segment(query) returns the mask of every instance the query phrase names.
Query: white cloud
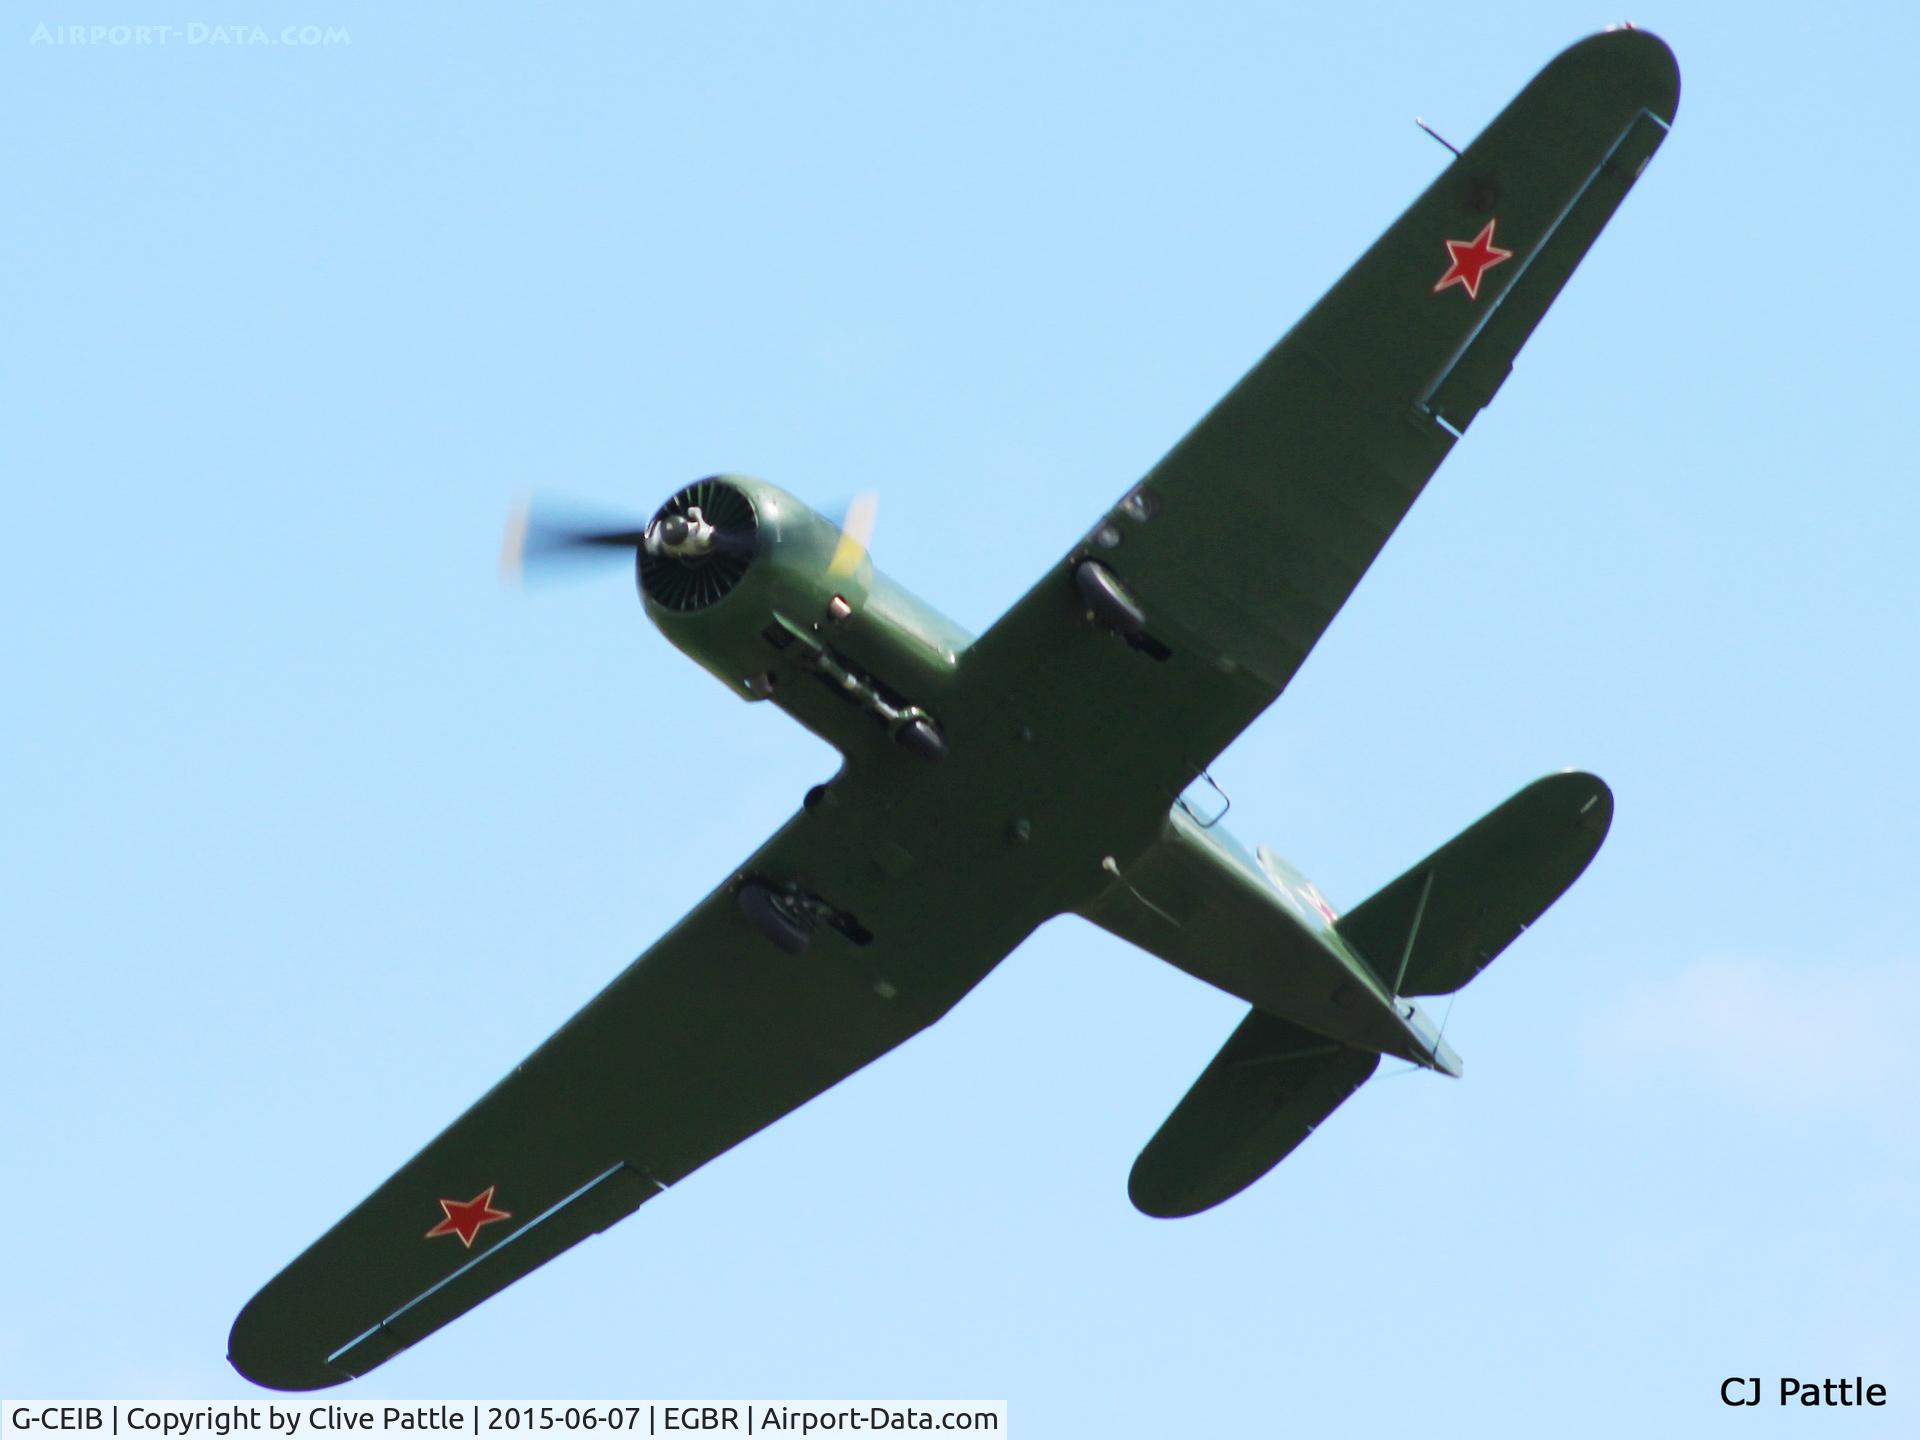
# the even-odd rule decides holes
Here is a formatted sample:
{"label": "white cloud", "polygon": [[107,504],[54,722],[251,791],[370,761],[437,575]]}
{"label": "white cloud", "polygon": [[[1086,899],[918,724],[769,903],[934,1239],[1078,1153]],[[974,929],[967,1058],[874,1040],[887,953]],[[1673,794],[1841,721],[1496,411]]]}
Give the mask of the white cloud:
{"label": "white cloud", "polygon": [[1795,1108],[1877,1099],[1891,1086],[1920,1016],[1920,967],[1910,963],[1811,961],[1799,964],[1711,957],[1631,987],[1597,1025],[1597,1039],[1612,1054],[1667,1061],[1704,1072],[1709,1078],[1760,1103]]}

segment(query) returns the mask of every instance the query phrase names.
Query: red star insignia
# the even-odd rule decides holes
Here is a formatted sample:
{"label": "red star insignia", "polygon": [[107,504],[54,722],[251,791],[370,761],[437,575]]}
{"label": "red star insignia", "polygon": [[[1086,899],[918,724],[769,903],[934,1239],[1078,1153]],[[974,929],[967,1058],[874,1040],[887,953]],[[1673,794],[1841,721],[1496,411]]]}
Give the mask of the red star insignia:
{"label": "red star insignia", "polygon": [[1472,241],[1444,241],[1450,257],[1449,267],[1432,289],[1436,295],[1456,283],[1464,288],[1470,297],[1476,299],[1481,279],[1485,271],[1511,258],[1514,253],[1493,244],[1495,220],[1491,219]]}
{"label": "red star insignia", "polygon": [[489,1186],[472,1200],[464,1202],[442,1199],[438,1202],[444,1213],[444,1218],[425,1234],[425,1239],[445,1235],[457,1235],[464,1247],[471,1248],[478,1231],[488,1224],[510,1218],[510,1212],[495,1208],[492,1204],[496,1186]]}

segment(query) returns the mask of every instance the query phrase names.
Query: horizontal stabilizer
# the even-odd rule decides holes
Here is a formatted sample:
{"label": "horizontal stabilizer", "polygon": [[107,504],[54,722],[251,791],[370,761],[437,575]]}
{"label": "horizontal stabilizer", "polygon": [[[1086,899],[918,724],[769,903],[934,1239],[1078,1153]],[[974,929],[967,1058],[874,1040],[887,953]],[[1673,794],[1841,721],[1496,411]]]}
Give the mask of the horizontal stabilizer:
{"label": "horizontal stabilizer", "polygon": [[1581,772],[1566,772],[1530,785],[1343,917],[1333,928],[1395,994],[1414,996],[1452,993],[1465,985],[1551,905],[1585,869],[1607,834],[1613,811],[1612,793],[1600,778]]}
{"label": "horizontal stabilizer", "polygon": [[1131,1202],[1144,1213],[1161,1219],[1197,1214],[1239,1193],[1287,1156],[1374,1072],[1380,1055],[1344,1046],[1257,1009],[1252,1010],[1139,1156],[1128,1181]]}

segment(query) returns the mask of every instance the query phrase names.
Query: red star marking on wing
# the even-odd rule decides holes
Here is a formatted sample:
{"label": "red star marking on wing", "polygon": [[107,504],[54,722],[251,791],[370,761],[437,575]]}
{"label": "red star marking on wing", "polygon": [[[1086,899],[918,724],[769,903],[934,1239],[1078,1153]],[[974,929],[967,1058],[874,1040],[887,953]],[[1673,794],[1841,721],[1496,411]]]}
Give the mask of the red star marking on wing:
{"label": "red star marking on wing", "polygon": [[478,1231],[488,1224],[510,1218],[510,1212],[495,1208],[492,1203],[496,1187],[490,1186],[471,1200],[464,1202],[442,1199],[438,1202],[444,1213],[444,1218],[425,1234],[425,1239],[445,1235],[456,1235],[465,1247],[471,1248]]}
{"label": "red star marking on wing", "polygon": [[1485,271],[1511,258],[1514,253],[1493,244],[1495,220],[1491,219],[1472,241],[1448,240],[1444,242],[1450,257],[1449,267],[1432,289],[1436,295],[1456,283],[1465,289],[1470,298],[1476,299],[1481,279]]}

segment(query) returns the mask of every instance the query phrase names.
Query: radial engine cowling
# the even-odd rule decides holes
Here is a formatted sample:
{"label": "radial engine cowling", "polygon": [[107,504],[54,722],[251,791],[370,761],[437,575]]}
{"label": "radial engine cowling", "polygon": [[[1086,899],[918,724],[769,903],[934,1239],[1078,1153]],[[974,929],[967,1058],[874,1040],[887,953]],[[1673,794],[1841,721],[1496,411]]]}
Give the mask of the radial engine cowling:
{"label": "radial engine cowling", "polygon": [[746,698],[764,698],[780,685],[798,683],[807,671],[833,677],[844,692],[892,697],[876,703],[926,706],[946,689],[968,636],[875,570],[863,546],[846,541],[840,526],[773,485],[744,476],[724,475],[698,481],[673,495],[650,520],[638,556],[638,585],[650,618],[672,642]]}
{"label": "radial engine cowling", "polygon": [[672,613],[699,611],[721,600],[743,580],[757,555],[759,520],[750,494],[738,484],[717,476],[691,484],[672,496],[651,519],[638,555],[640,589],[648,602]]}
{"label": "radial engine cowling", "polygon": [[864,558],[831,577],[828,573],[840,539],[840,528],[779,488],[744,476],[714,476],[695,482],[673,495],[651,518],[638,553],[638,583],[650,615],[679,640],[677,621],[703,615],[757,631],[754,614],[783,607],[808,618],[836,592],[852,603],[864,598],[872,577],[871,563]]}

